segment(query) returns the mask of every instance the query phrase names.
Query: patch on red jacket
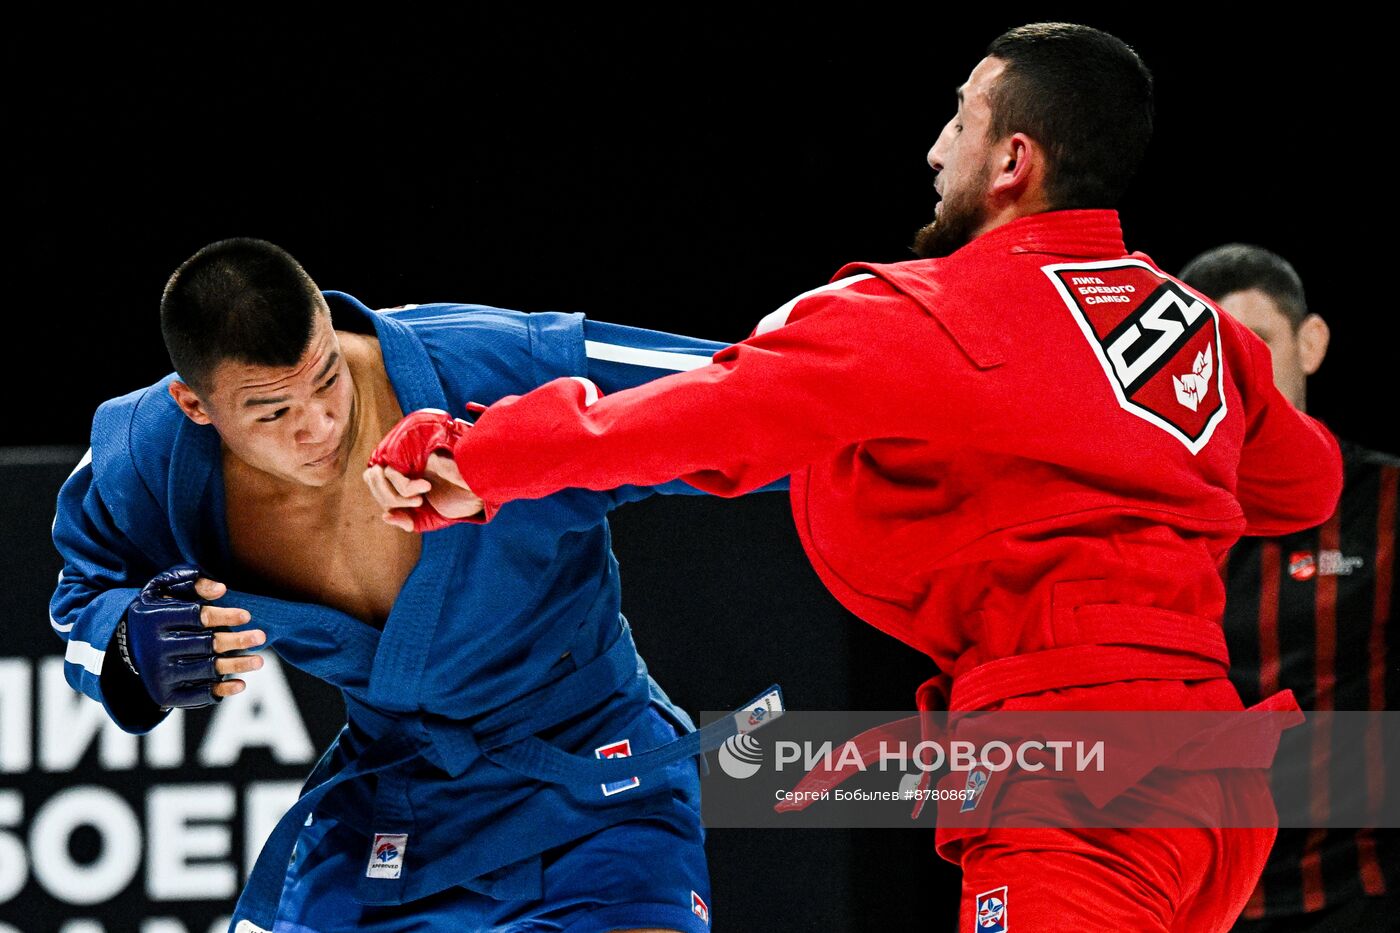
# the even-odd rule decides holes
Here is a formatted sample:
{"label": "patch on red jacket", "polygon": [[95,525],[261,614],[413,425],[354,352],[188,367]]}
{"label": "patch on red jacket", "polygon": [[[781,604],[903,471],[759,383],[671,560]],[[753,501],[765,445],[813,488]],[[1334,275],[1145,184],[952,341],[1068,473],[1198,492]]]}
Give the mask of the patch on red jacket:
{"label": "patch on red jacket", "polygon": [[1122,259],[1092,262],[1054,264],[1042,267],[1060,294],[1101,363],[1121,407],[1175,436],[1194,454],[1203,448],[1226,413],[1218,318],[1213,308],[1179,283],[1138,260]]}

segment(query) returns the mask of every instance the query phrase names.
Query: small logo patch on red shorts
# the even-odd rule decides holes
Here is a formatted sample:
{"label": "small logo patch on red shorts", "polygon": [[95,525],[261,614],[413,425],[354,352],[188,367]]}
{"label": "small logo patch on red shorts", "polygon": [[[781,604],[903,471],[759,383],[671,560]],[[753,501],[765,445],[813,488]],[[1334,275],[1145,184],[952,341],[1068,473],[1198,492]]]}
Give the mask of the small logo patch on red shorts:
{"label": "small logo patch on red shorts", "polygon": [[975,929],[982,933],[1005,933],[1008,929],[1007,907],[1008,887],[1004,886],[976,895],[975,916]]}

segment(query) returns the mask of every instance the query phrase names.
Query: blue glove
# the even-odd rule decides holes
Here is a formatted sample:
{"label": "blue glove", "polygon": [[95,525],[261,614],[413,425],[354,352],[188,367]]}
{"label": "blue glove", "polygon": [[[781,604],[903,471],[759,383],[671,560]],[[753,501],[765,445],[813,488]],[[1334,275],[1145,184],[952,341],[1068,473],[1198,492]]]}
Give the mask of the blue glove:
{"label": "blue glove", "polygon": [[196,708],[211,705],[221,699],[210,691],[222,678],[215,670],[216,655],[213,646],[213,632],[202,625],[200,615],[204,602],[194,588],[202,572],[191,565],[182,563],[155,576],[130,605],[116,631],[114,639],[126,664],[140,680],[151,700],[162,708]]}

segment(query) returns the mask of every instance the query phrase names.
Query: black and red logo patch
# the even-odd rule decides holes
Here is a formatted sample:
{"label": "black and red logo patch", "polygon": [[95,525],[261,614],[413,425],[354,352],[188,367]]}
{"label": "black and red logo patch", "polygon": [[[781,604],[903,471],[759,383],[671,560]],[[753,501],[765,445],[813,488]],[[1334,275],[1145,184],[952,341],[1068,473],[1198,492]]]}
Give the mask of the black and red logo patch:
{"label": "black and red logo patch", "polygon": [[1055,264],[1043,267],[1098,356],[1121,407],[1172,434],[1194,454],[1202,448],[1226,413],[1218,320],[1212,307],[1176,282],[1139,260],[1122,259],[1096,262]]}
{"label": "black and red logo patch", "polygon": [[1317,562],[1311,552],[1295,552],[1290,555],[1288,566],[1288,572],[1293,579],[1299,581],[1306,581],[1315,577],[1318,572]]}

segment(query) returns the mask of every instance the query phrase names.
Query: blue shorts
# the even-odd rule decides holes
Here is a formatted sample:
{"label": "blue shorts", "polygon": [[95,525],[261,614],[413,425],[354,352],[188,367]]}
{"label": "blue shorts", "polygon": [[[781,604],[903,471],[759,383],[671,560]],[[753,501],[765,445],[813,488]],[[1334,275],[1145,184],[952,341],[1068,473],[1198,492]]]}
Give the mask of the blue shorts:
{"label": "blue shorts", "polygon": [[366,838],[331,818],[317,818],[298,838],[295,857],[288,870],[273,933],[438,933],[480,931],[511,933],[595,933],[629,928],[660,928],[695,933],[709,933],[709,880],[699,813],[683,801],[673,798],[674,813],[622,822],[543,854],[543,897],[538,900],[501,900],[458,887],[399,906],[363,906],[354,901],[354,885],[366,867]]}

